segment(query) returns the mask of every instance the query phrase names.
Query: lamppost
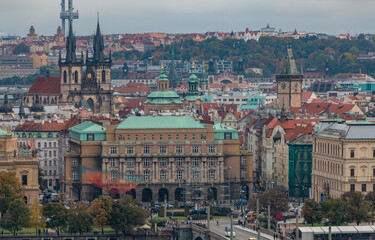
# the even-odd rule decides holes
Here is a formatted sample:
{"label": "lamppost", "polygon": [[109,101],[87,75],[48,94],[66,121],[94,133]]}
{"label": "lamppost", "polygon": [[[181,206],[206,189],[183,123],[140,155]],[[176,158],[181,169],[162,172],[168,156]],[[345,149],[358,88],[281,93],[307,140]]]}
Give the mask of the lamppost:
{"label": "lamppost", "polygon": [[234,199],[234,203],[233,207],[234,205],[234,210],[236,210],[236,188],[235,190],[236,186],[237,181],[236,183],[236,178],[235,176],[234,183],[233,191]]}
{"label": "lamppost", "polygon": [[244,207],[243,209],[244,201],[244,197],[246,186],[242,185],[241,188],[240,193],[241,191],[241,214],[242,218],[244,214]]}

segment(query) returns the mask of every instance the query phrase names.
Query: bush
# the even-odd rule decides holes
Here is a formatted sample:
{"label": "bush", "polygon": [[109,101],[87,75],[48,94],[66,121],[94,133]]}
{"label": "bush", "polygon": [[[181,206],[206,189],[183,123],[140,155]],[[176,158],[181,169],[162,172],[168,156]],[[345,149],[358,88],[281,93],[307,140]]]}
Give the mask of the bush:
{"label": "bush", "polygon": [[157,226],[161,227],[165,225],[167,221],[168,220],[162,217],[153,217],[150,221],[150,222],[152,225],[153,227],[156,223],[157,225]]}
{"label": "bush", "polygon": [[164,217],[164,209],[165,207],[164,206],[160,206],[159,211],[160,209],[159,213],[159,217]]}
{"label": "bush", "polygon": [[150,204],[153,209],[155,206],[155,202],[153,201],[152,200]]}
{"label": "bush", "polygon": [[190,211],[189,206],[185,205],[184,210],[184,216],[186,217],[190,215]]}

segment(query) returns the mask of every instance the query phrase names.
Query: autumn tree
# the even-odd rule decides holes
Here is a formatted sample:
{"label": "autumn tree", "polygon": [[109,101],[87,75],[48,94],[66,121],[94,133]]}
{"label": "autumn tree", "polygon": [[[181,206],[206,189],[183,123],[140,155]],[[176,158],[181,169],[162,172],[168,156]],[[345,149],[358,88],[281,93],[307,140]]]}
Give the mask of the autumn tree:
{"label": "autumn tree", "polygon": [[302,214],[306,223],[314,225],[314,223],[319,223],[321,222],[323,217],[320,204],[313,199],[309,200],[306,200],[303,207],[302,208]]}
{"label": "autumn tree", "polygon": [[[280,213],[282,213],[288,210],[288,202],[284,191],[281,190],[276,188],[274,188],[267,191],[263,192],[258,195],[259,199],[259,208],[260,212],[267,212],[268,204],[270,204],[270,208],[271,216],[275,216]],[[249,201],[249,208],[255,210],[256,208],[256,199],[254,198]]]}
{"label": "autumn tree", "polygon": [[93,218],[93,222],[94,226],[101,228],[101,229],[103,233],[103,227],[109,225],[109,221],[112,211],[112,207],[113,201],[111,197],[103,195],[93,201],[91,207],[90,205],[89,212],[92,214]]}
{"label": "autumn tree", "polygon": [[21,184],[19,179],[16,177],[16,173],[14,172],[0,172],[0,210],[1,216],[5,216],[4,215],[8,208],[9,204],[13,201],[18,199],[22,199],[24,195],[24,190]]}
{"label": "autumn tree", "polygon": [[67,210],[62,204],[58,203],[52,203],[50,202],[43,206],[42,210],[43,216],[47,219],[46,222],[46,226],[47,228],[56,229],[58,232],[61,228],[65,228],[67,225]]}
{"label": "autumn tree", "polygon": [[15,199],[10,203],[7,211],[4,216],[2,220],[1,225],[4,229],[8,230],[14,234],[18,231],[24,229],[22,228],[26,227],[29,220],[30,214],[29,210],[25,203],[22,199]]}
{"label": "autumn tree", "polygon": [[365,200],[369,202],[371,205],[373,213],[375,210],[375,191],[371,191],[373,192],[368,192],[365,196]]}
{"label": "autumn tree", "polygon": [[88,208],[85,204],[81,203],[75,203],[67,212],[67,224],[70,231],[71,232],[79,232],[79,233],[91,231],[93,223],[92,222],[92,216],[88,210]]}
{"label": "autumn tree", "polygon": [[30,218],[28,224],[28,226],[36,229],[36,231],[40,228],[45,228],[46,226],[46,220],[44,216],[43,217],[42,209],[40,206],[38,198],[37,200],[36,198],[33,204],[30,209]]}
{"label": "autumn tree", "polygon": [[370,216],[371,209],[371,205],[369,201],[364,200],[363,196],[361,192],[347,192],[342,195],[342,199],[346,204],[346,210],[349,216],[350,221],[354,222],[355,221],[358,226],[360,222],[365,222],[369,220]]}
{"label": "autumn tree", "polygon": [[114,202],[112,208],[112,213],[110,219],[110,226],[117,231],[122,232],[128,234],[133,232],[134,227],[145,224],[148,215],[147,211],[138,206],[138,202],[128,195],[124,195],[120,200]]}

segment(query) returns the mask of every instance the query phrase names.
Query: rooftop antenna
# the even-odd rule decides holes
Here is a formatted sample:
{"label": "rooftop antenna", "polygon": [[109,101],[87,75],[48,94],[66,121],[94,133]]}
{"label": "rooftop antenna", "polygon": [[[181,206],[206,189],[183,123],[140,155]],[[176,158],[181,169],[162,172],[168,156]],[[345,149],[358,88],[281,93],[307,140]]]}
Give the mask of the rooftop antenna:
{"label": "rooftop antenna", "polygon": [[65,29],[65,24],[66,20],[72,21],[74,19],[78,19],[79,17],[78,11],[74,12],[72,11],[74,10],[73,5],[73,0],[68,0],[68,9],[65,8],[65,1],[67,0],[61,0],[61,7],[60,18],[62,21],[62,29],[64,36],[66,32]]}

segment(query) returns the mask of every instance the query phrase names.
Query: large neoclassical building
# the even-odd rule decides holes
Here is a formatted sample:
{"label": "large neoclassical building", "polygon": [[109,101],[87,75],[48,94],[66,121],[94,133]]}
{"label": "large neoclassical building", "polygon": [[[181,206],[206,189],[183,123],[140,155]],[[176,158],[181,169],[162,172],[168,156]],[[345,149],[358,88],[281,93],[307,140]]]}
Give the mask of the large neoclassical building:
{"label": "large neoclassical building", "polygon": [[38,102],[43,105],[69,104],[78,106],[84,104],[83,102],[87,102],[93,112],[98,113],[112,113],[113,104],[110,71],[112,63],[111,56],[105,58],[104,51],[104,42],[98,21],[97,28],[93,43],[93,56],[89,57],[87,52],[85,58],[82,53],[79,59],[77,59],[76,50],[76,38],[73,34],[72,24],[70,21],[69,30],[69,34],[66,41],[66,55],[64,59],[59,55],[60,78],[46,76],[37,78],[29,90],[25,100],[27,105],[30,106]]}
{"label": "large neoclassical building", "polygon": [[111,194],[120,195],[126,193],[141,201],[162,201],[166,198],[169,200],[188,201],[216,200],[223,201],[236,198],[240,199],[240,186],[245,191],[243,197],[248,198],[251,191],[252,173],[252,153],[241,150],[237,131],[221,124],[203,123],[187,116],[140,116],[136,117],[130,117],[115,125],[104,123],[85,122],[70,129],[70,150],[65,157],[65,174],[66,190],[70,191],[76,200],[92,200],[102,194]]}

